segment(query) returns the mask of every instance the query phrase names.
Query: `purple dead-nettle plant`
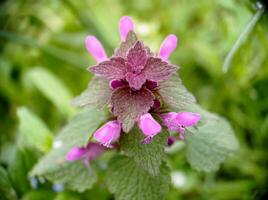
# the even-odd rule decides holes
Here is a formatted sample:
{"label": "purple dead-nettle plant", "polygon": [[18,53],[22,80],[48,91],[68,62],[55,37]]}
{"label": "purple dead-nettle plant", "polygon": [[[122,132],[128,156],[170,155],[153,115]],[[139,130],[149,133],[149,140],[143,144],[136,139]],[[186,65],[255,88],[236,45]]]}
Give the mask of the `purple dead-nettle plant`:
{"label": "purple dead-nettle plant", "polygon": [[[184,141],[185,128],[196,125],[200,119],[200,114],[185,111],[177,113],[165,111],[165,99],[162,98],[159,90],[165,90],[164,83],[172,77],[176,76],[179,67],[170,63],[168,59],[177,46],[178,40],[176,36],[172,34],[166,37],[161,46],[158,53],[153,53],[142,41],[138,40],[134,30],[134,25],[130,17],[124,15],[119,22],[119,30],[122,42],[119,48],[117,48],[112,56],[108,57],[101,43],[96,37],[91,35],[86,38],[86,47],[89,52],[97,62],[94,66],[90,66],[88,70],[95,74],[88,89],[93,89],[97,87],[101,92],[95,95],[89,96],[87,102],[81,101],[81,96],[74,100],[74,104],[81,106],[85,106],[89,105],[93,102],[100,108],[108,107],[112,116],[112,120],[106,123],[96,131],[93,136],[98,143],[106,148],[113,148],[114,144],[118,142],[121,134],[128,134],[136,123],[144,137],[141,143],[145,145],[151,142],[156,135],[160,133],[163,128],[173,132],[175,131],[179,133],[179,137],[170,137],[168,140],[168,145],[179,139]],[[94,143],[89,143],[88,147],[73,147],[65,158],[70,161],[81,159],[88,161],[100,155],[105,150]],[[81,94],[84,97],[88,94]]]}

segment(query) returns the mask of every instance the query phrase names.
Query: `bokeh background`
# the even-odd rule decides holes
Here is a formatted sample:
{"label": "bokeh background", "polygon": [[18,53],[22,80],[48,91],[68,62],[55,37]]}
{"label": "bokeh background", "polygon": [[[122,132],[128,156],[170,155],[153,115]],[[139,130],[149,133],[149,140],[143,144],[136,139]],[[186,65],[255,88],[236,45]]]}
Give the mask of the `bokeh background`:
{"label": "bokeh background", "polygon": [[[84,47],[84,40],[87,34],[93,34],[99,37],[110,56],[119,43],[118,22],[122,15],[129,15],[135,20],[137,35],[156,52],[167,34],[174,33],[179,37],[179,46],[170,59],[180,66],[180,75],[187,88],[197,97],[198,101],[204,108],[220,114],[230,121],[240,142],[240,149],[221,166],[220,170],[214,173],[204,174],[191,169],[185,158],[183,143],[168,151],[169,156],[168,161],[172,169],[172,184],[167,200],[185,199],[190,200],[202,199],[207,200],[238,200],[265,199],[268,195],[268,90],[268,25],[265,12],[245,41],[235,53],[227,73],[223,73],[222,67],[226,56],[239,35],[256,12],[255,2],[244,0],[97,0],[73,1],[69,0],[1,0],[0,5],[0,199],[44,200],[112,200],[113,196],[107,190],[102,176],[92,189],[81,194],[67,190],[61,185],[51,183],[43,180],[29,179],[27,175],[40,156],[50,148],[53,136],[77,110],[70,106],[69,101],[84,90],[91,77],[85,68],[95,62]],[[47,133],[44,139],[42,131]],[[29,132],[36,137],[31,138]],[[41,148],[36,149],[35,144]]]}

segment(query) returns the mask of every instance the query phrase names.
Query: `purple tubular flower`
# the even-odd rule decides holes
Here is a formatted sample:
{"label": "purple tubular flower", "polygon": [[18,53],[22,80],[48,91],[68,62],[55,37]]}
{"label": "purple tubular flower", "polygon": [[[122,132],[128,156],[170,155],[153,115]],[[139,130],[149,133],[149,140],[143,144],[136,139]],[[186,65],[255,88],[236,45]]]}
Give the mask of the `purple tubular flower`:
{"label": "purple tubular flower", "polygon": [[161,102],[157,99],[155,99],[154,102],[153,108],[156,110],[160,108],[161,106]]}
{"label": "purple tubular flower", "polygon": [[170,132],[171,131],[178,131],[178,124],[176,120],[177,114],[176,112],[168,112],[170,113],[161,114],[160,117],[161,117],[163,121],[163,125],[167,126]]}
{"label": "purple tubular flower", "polygon": [[179,136],[181,140],[184,140],[185,132],[185,128],[193,126],[197,124],[201,117],[198,113],[188,112],[181,112],[177,113],[173,112],[168,112],[170,113],[161,114],[161,117],[163,121],[163,125],[167,126],[170,131],[179,131],[180,135],[181,136]]}
{"label": "purple tubular flower", "polygon": [[111,89],[114,90],[125,85],[125,84],[122,80],[118,79],[114,79],[110,81],[109,84]]}
{"label": "purple tubular flower", "polygon": [[161,127],[159,123],[153,118],[151,114],[147,113],[143,115],[139,118],[138,125],[140,129],[146,137],[143,141],[144,144],[151,142],[153,137],[159,133],[161,132]]}
{"label": "purple tubular flower", "polygon": [[86,147],[73,147],[67,154],[65,158],[68,162],[69,161],[83,160],[88,163],[92,160],[99,156],[104,152],[105,148],[101,146],[98,144],[91,142],[90,141]]}
{"label": "purple tubular flower", "polygon": [[159,51],[159,57],[163,59],[164,60],[168,60],[168,59],[172,52],[176,49],[178,40],[176,36],[172,34],[170,35],[168,35],[162,43]]}
{"label": "purple tubular flower", "polygon": [[89,37],[88,35],[85,41],[85,44],[88,51],[94,58],[97,62],[101,62],[105,60],[107,60],[107,56],[105,51],[102,45],[98,39],[94,36],[89,35]]}
{"label": "purple tubular flower", "polygon": [[176,141],[176,137],[173,136],[169,136],[167,140],[167,144],[168,146],[172,146],[175,142]]}
{"label": "purple tubular flower", "polygon": [[122,17],[121,18],[119,24],[119,30],[122,42],[123,41],[125,41],[128,33],[129,31],[134,30],[134,24],[132,20],[129,16],[124,16]]}
{"label": "purple tubular flower", "polygon": [[94,134],[94,139],[100,143],[104,146],[108,148],[112,148],[113,146],[111,143],[118,141],[118,140],[120,136],[121,129],[121,125],[117,120],[113,120],[108,122],[98,129]]}

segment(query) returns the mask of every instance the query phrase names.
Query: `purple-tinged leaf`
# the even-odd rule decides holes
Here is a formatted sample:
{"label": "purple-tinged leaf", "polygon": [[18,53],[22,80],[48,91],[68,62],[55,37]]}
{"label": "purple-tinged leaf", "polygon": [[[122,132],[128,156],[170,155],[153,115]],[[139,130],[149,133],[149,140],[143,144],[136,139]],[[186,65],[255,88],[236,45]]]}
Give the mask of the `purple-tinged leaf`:
{"label": "purple-tinged leaf", "polygon": [[143,73],[137,74],[135,74],[130,72],[128,74],[127,72],[126,78],[127,82],[128,82],[130,87],[136,90],[139,90],[146,81],[146,78],[144,74]]}
{"label": "purple-tinged leaf", "polygon": [[133,91],[128,87],[124,87],[126,88],[119,88],[115,90],[112,94],[111,101],[113,108],[114,115],[118,117],[117,119],[122,123],[122,127],[124,132],[129,132],[132,128],[141,115],[149,111],[149,110],[153,105],[154,96],[148,89],[144,88],[138,91]]}
{"label": "purple-tinged leaf", "polygon": [[103,109],[108,103],[110,99],[112,90],[109,87],[109,82],[107,79],[100,77],[93,77],[86,90],[79,96],[75,98],[72,102],[73,105],[75,106],[86,107],[90,107],[94,108],[96,107],[100,109]]}
{"label": "purple-tinged leaf", "polygon": [[125,57],[126,57],[129,50],[136,42],[137,41],[137,37],[135,33],[133,31],[129,31],[125,42],[122,42],[119,48],[115,50],[114,56]]}
{"label": "purple-tinged leaf", "polygon": [[134,46],[129,51],[127,57],[127,64],[133,72],[140,72],[144,67],[146,63],[147,59],[146,49],[144,49],[144,47],[141,41],[137,41]]}
{"label": "purple-tinged leaf", "polygon": [[157,82],[166,80],[173,74],[177,71],[178,67],[177,67],[174,65],[169,64],[159,58],[151,57],[149,57],[147,61],[146,65],[143,72],[146,76],[147,79],[151,81],[155,81]]}
{"label": "purple-tinged leaf", "polygon": [[91,72],[96,74],[97,75],[105,77],[109,79],[120,79],[124,78],[126,71],[125,63],[125,59],[120,57],[112,57],[111,59],[100,63],[97,65],[88,68]]}

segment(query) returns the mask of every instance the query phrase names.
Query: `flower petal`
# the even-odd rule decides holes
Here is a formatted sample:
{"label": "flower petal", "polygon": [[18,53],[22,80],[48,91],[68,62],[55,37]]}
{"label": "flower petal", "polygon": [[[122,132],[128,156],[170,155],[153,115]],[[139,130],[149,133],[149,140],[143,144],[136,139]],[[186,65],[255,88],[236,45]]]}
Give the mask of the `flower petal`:
{"label": "flower petal", "polygon": [[180,140],[184,140],[185,138],[185,127],[181,127],[180,125],[179,130],[179,138]]}
{"label": "flower petal", "polygon": [[127,70],[125,64],[125,59],[120,57],[114,57],[110,59],[110,60],[99,63],[99,64],[92,67],[88,68],[88,70],[97,75],[107,77],[105,78],[112,79],[123,79]]}
{"label": "flower petal", "polygon": [[201,117],[200,114],[191,112],[181,112],[177,114],[176,118],[176,122],[180,125],[188,127],[188,126],[192,126],[196,125],[198,121],[199,121]]}
{"label": "flower petal", "polygon": [[149,57],[147,61],[146,65],[143,71],[143,72],[146,76],[147,81],[148,80],[157,82],[167,80],[170,76],[176,72],[178,68],[174,65],[168,64],[167,62],[163,61],[159,58],[151,57]]}
{"label": "flower petal", "polygon": [[149,110],[153,105],[154,96],[151,91],[145,88],[143,88],[138,91],[134,91],[132,90],[128,87],[122,87],[117,89],[112,93],[111,102],[113,109],[113,111],[114,115],[118,117],[117,119],[122,123],[122,127],[124,131],[125,132],[129,132],[141,115],[148,112]]}
{"label": "flower petal", "polygon": [[141,41],[137,41],[133,47],[129,50],[127,57],[127,64],[129,68],[132,72],[140,72],[144,67],[146,63],[147,59],[146,49],[144,47]]}
{"label": "flower petal", "polygon": [[89,53],[94,57],[97,62],[101,62],[102,61],[107,60],[107,56],[105,51],[102,45],[98,39],[94,36],[88,35],[90,36],[87,36],[85,41],[86,47]]}
{"label": "flower petal", "polygon": [[159,123],[153,118],[151,114],[147,113],[143,115],[142,115],[139,120],[138,125],[141,130],[145,136],[153,136],[161,132],[161,127]]}
{"label": "flower petal", "polygon": [[113,146],[110,144],[118,140],[120,136],[121,128],[121,127],[120,123],[116,120],[113,121],[110,121],[105,124],[97,130],[94,134],[94,139],[101,143],[103,145],[109,148],[110,148]]}
{"label": "flower petal", "polygon": [[86,158],[89,160],[91,160],[101,155],[105,150],[106,149],[102,146],[98,144],[93,142],[89,142],[86,148],[87,150]]}
{"label": "flower petal", "polygon": [[130,33],[128,32],[134,30],[134,24],[131,18],[132,17],[126,16],[122,16],[124,17],[121,17],[119,24],[119,30],[122,42],[123,41],[125,41],[128,33]]}
{"label": "flower petal", "polygon": [[170,132],[171,131],[178,131],[179,124],[178,124],[176,120],[177,114],[178,113],[172,112],[168,112],[170,113],[161,114],[160,116],[163,121],[163,125],[167,126]]}
{"label": "flower petal", "polygon": [[65,158],[68,161],[74,161],[82,159],[85,155],[86,153],[86,149],[82,147],[73,147],[67,154]]}
{"label": "flower petal", "polygon": [[168,35],[162,43],[160,47],[159,53],[159,57],[163,59],[164,60],[168,60],[168,59],[172,52],[176,49],[178,40],[176,36],[172,34],[170,35]]}

